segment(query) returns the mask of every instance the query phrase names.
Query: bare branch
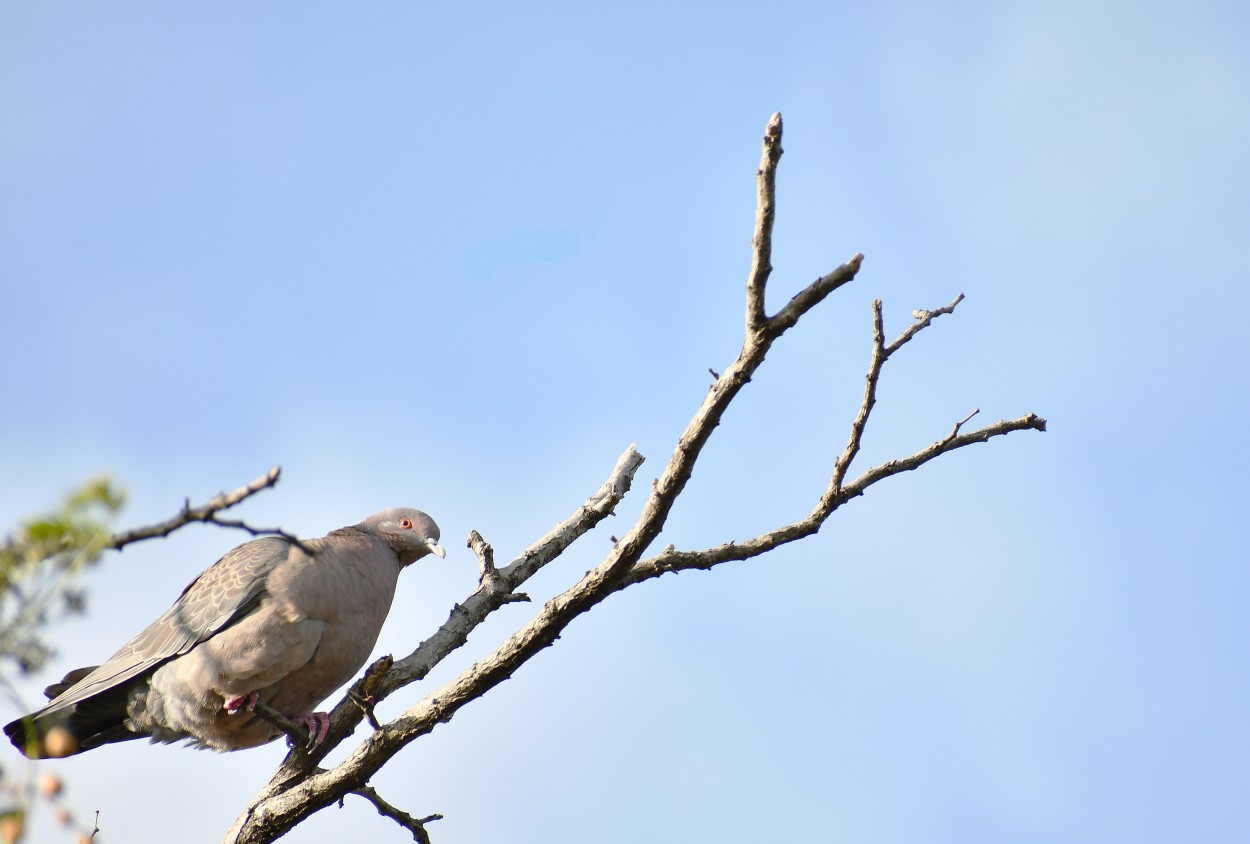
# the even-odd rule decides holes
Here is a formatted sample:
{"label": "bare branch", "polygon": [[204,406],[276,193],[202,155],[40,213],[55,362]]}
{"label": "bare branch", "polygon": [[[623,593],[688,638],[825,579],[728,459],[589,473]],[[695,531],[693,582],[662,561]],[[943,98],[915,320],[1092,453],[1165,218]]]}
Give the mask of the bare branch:
{"label": "bare branch", "polygon": [[515,588],[560,554],[570,545],[614,511],[615,506],[630,489],[635,475],[645,459],[636,449],[636,445],[632,444],[619,458],[607,481],[583,505],[580,509],[551,530],[500,571],[505,580]]}
{"label": "bare branch", "polygon": [[949,440],[957,436],[962,427],[974,417],[980,413],[980,408],[976,408],[960,421],[956,422],[946,439]]}
{"label": "bare branch", "polygon": [[[728,406],[763,361],[772,343],[805,312],[856,274],[862,256],[858,256],[802,292],[782,311],[786,318],[755,322],[737,359],[720,374],[688,424],[661,475],[654,481],[640,516],[600,564],[573,587],[546,604],[539,616],[507,640],[487,659],[472,668],[367,739],[334,771],[308,775],[309,765],[289,758],[225,839],[234,842],[272,840],[267,836],[290,828],[305,815],[339,798],[354,783],[364,782],[403,746],[450,718],[461,706],[503,681],[534,654],[551,644],[572,620],[612,593],[660,532],[675,501],[690,478],[695,462]],[[398,686],[425,675],[436,661],[458,646],[477,623],[502,603],[486,582],[433,637],[440,645],[428,649],[435,662],[418,659],[430,641],[391,670]],[[314,762],[360,721],[358,708],[335,707],[328,740],[313,753]],[[511,575],[546,564],[527,553],[499,573],[512,589],[519,583]],[[754,283],[748,304],[761,306],[766,271],[752,276]],[[569,543],[545,538],[536,545],[550,548],[553,557]],[[756,261],[768,254],[756,249]],[[757,230],[772,235],[769,225]],[[383,683],[387,693],[395,686]],[[780,140],[780,122],[775,129]]]}
{"label": "bare branch", "polygon": [[393,820],[412,834],[414,840],[423,844],[432,844],[428,833],[425,829],[425,824],[442,819],[442,814],[435,814],[419,819],[415,818],[392,805],[379,796],[375,789],[369,786],[363,786],[350,792],[370,801],[380,814]]}
{"label": "bare branch", "polygon": [[846,473],[858,452],[866,424],[875,402],[877,384],[886,360],[939,316],[951,314],[965,296],[961,293],[949,304],[934,310],[914,312],[916,321],[889,345],[885,345],[881,300],[872,303],[873,329],[873,347],[865,383],[864,396],[852,426],[846,447],[836,460],[828,486],[810,515],[800,522],[785,526],[745,541],[734,541],[702,551],[678,551],[670,546],[657,556],[638,563],[621,583],[619,588],[672,571],[709,568],[722,562],[747,559],[816,533],[833,511],[850,499],[862,495],[869,486],[898,472],[911,470],[951,450],[1022,429],[1045,430],[1045,420],[1031,414],[1016,420],[1004,420],[960,437],[960,429],[978,413],[979,408],[957,423],[947,437],[908,457],[871,468],[849,485],[843,486]]}
{"label": "bare branch", "polygon": [[779,335],[793,326],[799,318],[821,302],[830,294],[854,279],[862,264],[864,257],[862,253],[856,253],[849,260],[826,275],[817,279],[797,294],[774,316],[769,321],[769,329]]}
{"label": "bare branch", "polygon": [[[746,336],[737,359],[719,373],[690,420],[662,472],[653,480],[639,516],[592,571],[543,606],[540,612],[487,657],[367,736],[335,769],[321,770],[315,764],[355,728],[363,716],[359,702],[365,693],[365,680],[359,681],[333,711],[328,739],[308,756],[292,754],[226,836],[228,843],[272,841],[319,809],[365,787],[371,777],[405,745],[451,719],[461,708],[508,678],[531,657],[554,642],[574,619],[624,587],[669,570],[710,567],[720,562],[757,556],[779,545],[815,533],[834,510],[882,479],[917,467],[949,451],[1024,428],[1045,430],[1045,421],[1033,414],[1014,420],[1004,420],[969,433],[959,433],[971,416],[956,424],[950,435],[909,456],[874,467],[849,483],[844,480],[856,456],[875,400],[877,381],[886,359],[938,316],[952,311],[963,296],[938,311],[917,313],[917,321],[892,343],[885,345],[880,302],[875,302],[873,350],[863,400],[845,447],[834,464],[828,487],[808,517],[741,543],[731,543],[696,552],[681,552],[670,546],[645,562],[641,556],[659,535],[702,450],[733,399],[761,365],[773,342],[831,293],[854,278],[864,258],[859,254],[799,292],[771,319],[764,312],[765,289],[771,269],[771,238],[775,209],[775,173],[781,152],[781,116],[775,114],[768,127],[760,170],[752,268],[747,287]],[[643,458],[631,447],[621,457],[607,483],[585,505],[503,569],[495,569],[492,547],[475,531],[467,542],[479,559],[481,575],[478,589],[453,610],[447,622],[427,641],[376,679],[370,694],[375,701],[427,675],[434,665],[465,642],[470,632],[495,609],[517,598],[517,588],[608,514],[628,489]]]}
{"label": "bare branch", "polygon": [[918,310],[912,314],[917,321],[909,326],[902,334],[886,347],[886,358],[891,355],[914,337],[920,331],[927,327],[938,316],[951,314],[959,303],[966,297],[961,292],[952,302],[947,305],[931,311]]}
{"label": "bare branch", "polygon": [[240,521],[217,518],[216,513],[234,506],[261,491],[274,486],[280,477],[281,469],[275,466],[264,475],[248,484],[229,493],[222,493],[199,507],[191,507],[188,500],[179,514],[165,521],[152,525],[132,529],[113,535],[105,547],[118,550],[129,544],[148,539],[165,537],[182,527],[194,522],[211,523],[226,527],[243,529],[255,536],[264,535],[277,535],[291,542],[308,554],[310,550],[294,536],[278,529],[256,529]]}
{"label": "bare branch", "polygon": [[[547,604],[540,616],[516,633],[490,657],[425,699],[363,742],[342,765],[330,771],[318,771],[253,807],[251,815],[257,822],[246,831],[258,833],[254,838],[239,836],[237,840],[271,840],[276,829],[287,829],[317,808],[339,798],[352,782],[365,781],[404,745],[450,719],[460,707],[511,675],[531,655],[552,642],[572,618],[625,586],[672,569],[709,568],[719,562],[756,556],[784,543],[815,533],[829,514],[815,512],[807,519],[744,543],[732,543],[702,552],[678,552],[669,547],[657,557],[635,565],[622,580],[608,581],[602,578],[608,560],[574,587]],[[874,483],[899,472],[911,470],[948,451],[1024,428],[1045,430],[1045,421],[1032,414],[1017,420],[1005,420],[967,434],[948,437],[908,457],[873,468],[845,487],[829,512],[841,502],[860,495]]]}
{"label": "bare branch", "polygon": [[[884,331],[881,299],[874,300],[872,307],[873,317],[873,350],[866,379],[865,393],[859,410],[852,426],[848,444],[836,462],[828,489],[817,509],[821,509],[839,497],[845,475],[858,452],[864,429],[875,402],[877,384],[886,360],[925,328],[938,316],[952,313],[965,296],[961,293],[949,304],[933,311],[917,311],[913,313],[917,321],[911,325],[894,341],[887,346],[884,342]],[[954,433],[958,433],[959,428],[970,419],[971,415],[956,425]]]}
{"label": "bare branch", "polygon": [[762,142],[762,155],[757,175],[757,203],[753,243],[752,263],[747,285],[746,330],[748,335],[756,334],[763,328],[766,321],[765,310],[765,290],[767,281],[772,269],[771,262],[772,233],[775,217],[775,183],[777,166],[781,155],[782,118],[780,113],[774,113],[766,127]]}
{"label": "bare branch", "polygon": [[279,528],[256,528],[240,520],[233,520],[223,519],[215,516],[210,518],[201,520],[206,523],[224,527],[240,529],[255,537],[266,536],[276,536],[289,542],[311,557],[314,553],[314,549],[301,541],[298,537]]}
{"label": "bare branch", "polygon": [[1033,413],[1013,420],[1002,420],[969,433],[943,439],[907,457],[882,464],[865,472],[834,495],[827,492],[815,510],[805,519],[744,541],[732,541],[712,548],[696,551],[679,551],[670,546],[654,557],[639,562],[619,584],[618,589],[670,572],[694,569],[709,569],[720,563],[754,558],[783,545],[817,533],[831,513],[848,500],[863,495],[868,488],[886,478],[905,471],[913,470],[947,452],[1019,430],[1046,431],[1046,421]]}
{"label": "bare branch", "polygon": [[830,485],[834,490],[839,489],[850,465],[858,453],[866,424],[875,402],[876,390],[881,370],[887,357],[885,350],[881,299],[875,299],[872,305],[873,321],[873,348],[868,372],[866,376],[865,393],[856,417],[853,421],[847,445],[836,460]]}
{"label": "bare branch", "polygon": [[947,437],[907,457],[890,461],[868,470],[844,488],[843,500],[862,495],[867,488],[885,478],[906,471],[910,471],[945,453],[976,443],[986,442],[991,438],[1022,430],[1046,431],[1047,421],[1032,412],[1022,417],[1011,420],[1002,420],[967,433]]}

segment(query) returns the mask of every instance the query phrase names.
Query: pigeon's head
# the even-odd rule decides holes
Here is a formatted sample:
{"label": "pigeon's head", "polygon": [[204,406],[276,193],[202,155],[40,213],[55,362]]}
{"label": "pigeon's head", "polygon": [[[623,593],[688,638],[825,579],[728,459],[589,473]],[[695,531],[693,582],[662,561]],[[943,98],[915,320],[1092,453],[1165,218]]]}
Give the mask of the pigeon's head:
{"label": "pigeon's head", "polygon": [[424,512],[411,508],[393,508],[375,514],[366,519],[362,524],[371,526],[378,534],[384,538],[396,553],[401,564],[406,566],[428,554],[434,554],[441,558],[445,557],[445,549],[438,543],[440,532],[438,525]]}

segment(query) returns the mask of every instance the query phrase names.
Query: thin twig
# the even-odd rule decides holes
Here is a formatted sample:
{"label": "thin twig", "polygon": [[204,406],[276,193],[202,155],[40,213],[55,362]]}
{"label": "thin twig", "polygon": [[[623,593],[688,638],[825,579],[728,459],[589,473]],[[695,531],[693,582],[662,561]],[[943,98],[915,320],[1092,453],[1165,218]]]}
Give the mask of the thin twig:
{"label": "thin twig", "polygon": [[918,310],[913,313],[916,321],[907,327],[902,334],[886,347],[886,358],[891,355],[909,341],[920,331],[927,327],[936,317],[951,314],[959,303],[966,297],[961,292],[952,302],[947,305],[931,311]]}
{"label": "thin twig", "polygon": [[184,526],[194,522],[212,523],[227,527],[243,529],[254,535],[277,535],[291,542],[308,554],[310,550],[295,537],[277,529],[255,529],[240,521],[218,519],[215,514],[240,503],[250,497],[276,484],[281,474],[280,467],[275,466],[264,475],[248,484],[228,493],[223,493],[197,507],[192,507],[188,499],[178,515],[157,524],[130,529],[113,535],[104,547],[119,550],[129,544],[149,539],[164,537]]}
{"label": "thin twig", "polygon": [[963,426],[974,417],[980,413],[980,408],[976,408],[960,421],[956,422],[951,431],[947,436],[946,440],[951,440],[956,437]]}
{"label": "thin twig", "polygon": [[279,528],[256,528],[240,520],[228,520],[214,516],[199,521],[224,527],[240,529],[254,536],[275,536],[284,539],[297,547],[306,554],[310,556],[314,555],[314,550],[294,535]]}
{"label": "thin twig", "polygon": [[421,844],[431,844],[431,840],[425,828],[425,824],[444,818],[441,814],[433,814],[420,819],[415,818],[381,798],[372,786],[363,786],[350,792],[368,800],[377,810],[380,814],[393,820],[402,827],[406,829],[413,835],[413,839]]}

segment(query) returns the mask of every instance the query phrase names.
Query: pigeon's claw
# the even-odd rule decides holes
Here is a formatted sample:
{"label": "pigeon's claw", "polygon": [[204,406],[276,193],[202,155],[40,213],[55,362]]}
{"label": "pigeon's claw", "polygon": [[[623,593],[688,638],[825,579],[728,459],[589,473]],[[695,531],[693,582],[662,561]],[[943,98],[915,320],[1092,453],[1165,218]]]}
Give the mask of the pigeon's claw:
{"label": "pigeon's claw", "polygon": [[[330,722],[328,714],[324,712],[316,712],[308,714],[293,716],[291,720],[303,726],[308,730],[309,736],[306,746],[308,750],[314,749],[324,741],[328,733]],[[295,741],[293,737],[288,736],[288,746],[295,747]]]}
{"label": "pigeon's claw", "polygon": [[229,698],[225,700],[224,707],[228,714],[234,714],[242,709],[251,713],[255,711],[259,698],[258,692],[254,691],[241,697]]}

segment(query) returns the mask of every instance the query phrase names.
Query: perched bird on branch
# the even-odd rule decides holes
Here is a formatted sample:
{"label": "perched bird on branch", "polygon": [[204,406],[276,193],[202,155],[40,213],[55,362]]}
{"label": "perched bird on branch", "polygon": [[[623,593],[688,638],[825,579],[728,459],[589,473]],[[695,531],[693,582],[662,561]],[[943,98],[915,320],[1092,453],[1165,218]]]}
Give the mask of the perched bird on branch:
{"label": "perched bird on branch", "polygon": [[312,743],[323,740],[328,729],[328,715],[311,711],[365,665],[389,610],[402,568],[431,553],[443,558],[438,525],[419,509],[399,508],[379,512],[358,524],[333,531],[324,538],[294,542],[277,536],[257,539],[238,546],[193,580],[167,612],[101,665],[74,670],[44,692],[51,700],[43,709],[7,724],[3,730],[20,752],[34,759],[68,756],[110,743],[146,737],[157,743],[187,740],[192,746],[228,751],[266,744],[283,733],[256,711],[260,703],[308,728]]}

